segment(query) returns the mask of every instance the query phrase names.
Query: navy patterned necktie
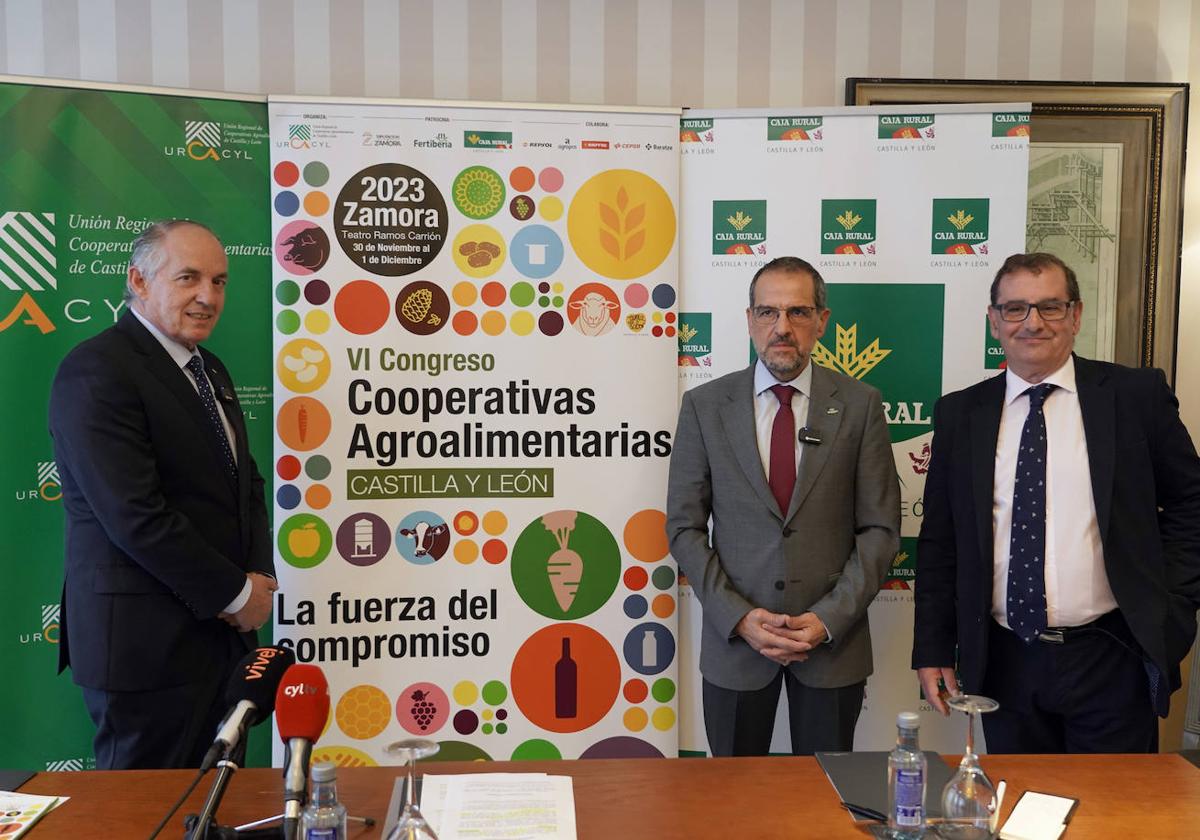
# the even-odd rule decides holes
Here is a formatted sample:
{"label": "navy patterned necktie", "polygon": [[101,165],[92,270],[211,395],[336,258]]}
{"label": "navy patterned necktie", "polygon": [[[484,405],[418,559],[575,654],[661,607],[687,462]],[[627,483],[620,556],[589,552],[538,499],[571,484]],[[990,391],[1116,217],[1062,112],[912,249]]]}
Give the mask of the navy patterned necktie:
{"label": "navy patterned necktie", "polygon": [[1044,383],[1025,390],[1029,398],[1029,411],[1021,433],[1013,495],[1013,508],[1006,604],[1009,627],[1026,643],[1031,643],[1047,625],[1044,563],[1046,534],[1046,488],[1047,434],[1043,405],[1050,392],[1057,386]]}
{"label": "navy patterned necktie", "polygon": [[208,379],[205,372],[202,358],[198,355],[193,355],[189,360],[186,367],[193,375],[208,421],[214,429],[220,442],[224,465],[231,476],[237,477],[237,468],[228,436],[225,429]]}

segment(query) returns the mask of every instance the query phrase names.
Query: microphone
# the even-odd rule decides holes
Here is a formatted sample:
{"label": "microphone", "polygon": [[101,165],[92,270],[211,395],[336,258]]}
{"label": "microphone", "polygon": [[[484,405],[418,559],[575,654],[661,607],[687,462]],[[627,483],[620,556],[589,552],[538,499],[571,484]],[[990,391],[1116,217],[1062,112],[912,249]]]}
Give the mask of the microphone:
{"label": "microphone", "polygon": [[306,800],[309,764],[312,746],[319,738],[328,719],[330,704],[327,681],[320,667],[309,664],[294,664],[285,672],[276,692],[276,721],[281,738],[286,746],[284,777],[285,783],[283,837],[287,840],[296,837],[301,810]]}
{"label": "microphone", "polygon": [[271,715],[276,703],[276,690],[287,669],[295,662],[294,654],[287,648],[268,646],[251,651],[239,662],[230,676],[225,693],[226,702],[232,707],[222,722],[215,739],[199,767],[203,773],[213,767],[219,759],[228,757],[245,735],[246,729],[261,722]]}
{"label": "microphone", "polygon": [[811,427],[806,425],[798,430],[797,436],[799,443],[803,444],[818,445],[822,444],[822,437],[820,431]]}

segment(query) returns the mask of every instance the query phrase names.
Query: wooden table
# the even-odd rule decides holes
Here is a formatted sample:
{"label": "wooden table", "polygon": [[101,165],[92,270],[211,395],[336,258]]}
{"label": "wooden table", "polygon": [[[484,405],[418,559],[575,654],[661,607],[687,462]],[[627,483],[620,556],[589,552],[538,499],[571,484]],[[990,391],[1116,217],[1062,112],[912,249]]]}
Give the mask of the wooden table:
{"label": "wooden table", "polygon": [[[862,839],[868,832],[853,823],[840,807],[835,793],[814,758],[772,758],[728,759],[647,759],[544,762],[435,763],[422,766],[429,773],[544,772],[573,776],[579,840],[695,840],[699,838]],[[1200,836],[1200,769],[1174,754],[1118,756],[983,756],[981,763],[992,780],[1007,779],[1008,790],[1002,810],[1005,818],[1021,792],[1031,788],[1082,800],[1064,837],[1070,840],[1097,838],[1175,838]],[[45,817],[32,833],[32,840],[55,838],[145,838],[190,781],[192,771],[43,772],[22,786],[21,793],[69,795],[72,800]],[[282,811],[282,780],[279,769],[250,769],[236,773],[218,814],[221,823],[230,826]],[[353,814],[374,816],[380,822],[373,830],[351,824],[351,839],[379,837],[397,768],[345,768],[338,771],[339,796]],[[199,812],[211,778],[210,773],[179,813]],[[177,818],[159,837],[181,838],[181,823]]]}

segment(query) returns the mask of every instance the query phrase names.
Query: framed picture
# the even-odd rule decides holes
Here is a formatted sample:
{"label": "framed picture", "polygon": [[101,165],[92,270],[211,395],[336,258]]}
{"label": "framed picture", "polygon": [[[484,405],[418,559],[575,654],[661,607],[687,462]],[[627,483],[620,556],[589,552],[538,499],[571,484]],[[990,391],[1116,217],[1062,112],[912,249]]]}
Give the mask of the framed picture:
{"label": "framed picture", "polygon": [[1027,250],[1047,250],[1063,258],[1079,275],[1086,321],[1076,344],[1082,355],[1137,366],[1159,366],[1174,383],[1182,223],[1182,194],[1188,97],[1188,84],[994,81],[926,79],[847,78],[846,103],[856,105],[1003,102],[1032,102]]}

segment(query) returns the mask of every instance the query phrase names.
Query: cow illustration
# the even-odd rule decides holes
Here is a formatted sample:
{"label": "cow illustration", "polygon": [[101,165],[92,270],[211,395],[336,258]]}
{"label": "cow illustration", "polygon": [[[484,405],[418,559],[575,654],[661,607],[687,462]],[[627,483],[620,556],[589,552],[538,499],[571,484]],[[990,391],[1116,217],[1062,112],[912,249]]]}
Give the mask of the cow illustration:
{"label": "cow illustration", "polygon": [[449,528],[445,523],[434,525],[422,520],[415,523],[412,528],[400,528],[398,536],[411,538],[415,544],[414,559],[428,556],[434,560],[439,560],[445,553],[450,543]]}

